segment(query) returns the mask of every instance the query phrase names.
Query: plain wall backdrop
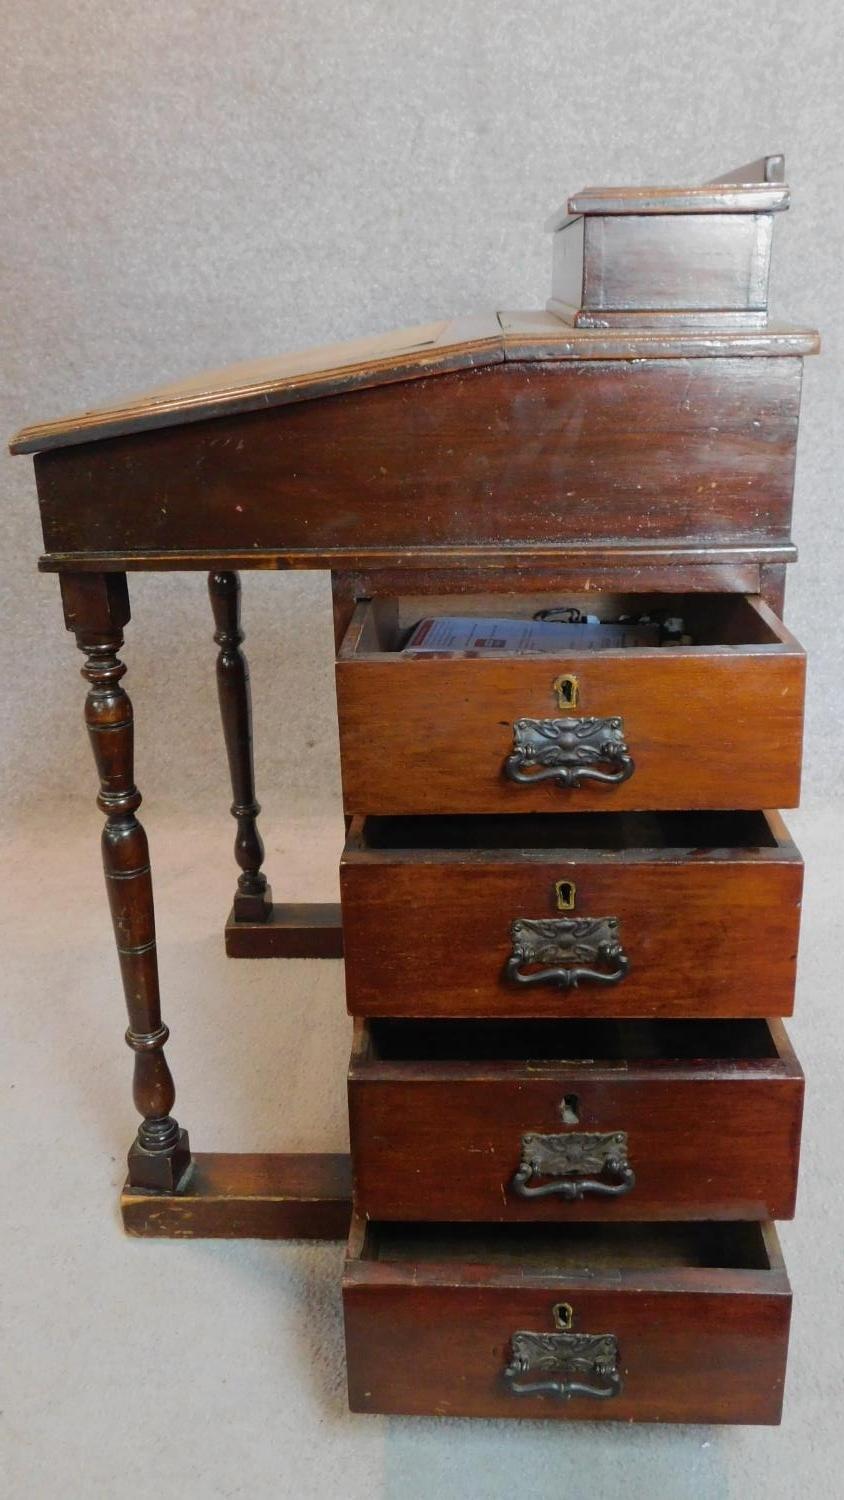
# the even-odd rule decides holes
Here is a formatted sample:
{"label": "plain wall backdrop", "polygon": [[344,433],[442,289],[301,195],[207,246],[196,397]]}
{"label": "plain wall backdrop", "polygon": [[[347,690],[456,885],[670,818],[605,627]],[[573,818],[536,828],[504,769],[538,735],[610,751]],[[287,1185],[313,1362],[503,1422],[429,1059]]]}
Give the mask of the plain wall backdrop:
{"label": "plain wall backdrop", "polygon": [[[362,1419],[346,1411],[339,1291],[342,1245],[129,1241],[115,1208],[135,1120],[118,975],[102,883],[95,776],[82,722],[81,658],[63,625],[56,579],[35,573],[41,542],[31,460],[3,455],[1,786],[6,817],[0,1015],[4,1149],[0,1154],[6,1337],[0,1371],[0,1496],[23,1500],[205,1500],[206,1496],[493,1500],[524,1493],[534,1500],[778,1500],[840,1491],[842,1350],[834,1325],[842,1288],[841,1006],[842,674],[840,475],[842,0],[578,0],[0,0],[2,433],[209,367],[486,308],[542,307],[551,281],[546,216],[583,184],[696,183],[767,152],[784,151],[794,206],[775,221],[772,312],[821,329],[825,352],[807,361],[794,516],[802,562],[790,571],[786,618],[811,652],[803,810],[787,817],[808,861],[794,1039],[809,1079],[798,1219],[781,1230],[797,1299],[781,1430]],[[237,874],[204,574],[130,576],[133,611],[124,653],[136,716],[136,768],[152,850],[168,1052],[193,1150],[344,1150],[348,1142],[343,1076],[351,1040],[339,963],[227,963],[221,933]],[[261,823],[275,899],[333,899],[342,836],[328,576],[244,574],[244,619],[253,687]]]}
{"label": "plain wall backdrop", "polygon": [[[834,399],[841,348],[841,237],[840,68],[844,30],[837,0],[734,4],[459,0],[304,0],[121,4],[114,0],[3,1],[2,171],[5,356],[2,431],[227,362],[486,308],[543,306],[550,284],[550,243],[542,222],[567,194],[588,183],[697,182],[765,152],[784,150],[794,207],[776,219],[771,303],[774,314],[821,327],[825,353],[807,361],[794,524],[802,561],[791,573],[787,618],[811,652],[806,777],[808,794],[841,795],[838,750],[844,736],[844,629],[838,596],[840,524],[836,455],[842,424]],[[93,773],[80,724],[82,693],[72,639],[63,632],[56,579],[34,575],[41,543],[31,461],[4,455],[4,774],[6,794],[21,809],[94,793]],[[244,578],[244,614],[256,707],[256,757],[268,839],[275,819],[339,805],[326,577],[301,574]],[[227,796],[204,577],[172,574],[131,578],[134,621],[127,631],[128,686],[137,710],[139,783],[147,801],[224,807]]]}

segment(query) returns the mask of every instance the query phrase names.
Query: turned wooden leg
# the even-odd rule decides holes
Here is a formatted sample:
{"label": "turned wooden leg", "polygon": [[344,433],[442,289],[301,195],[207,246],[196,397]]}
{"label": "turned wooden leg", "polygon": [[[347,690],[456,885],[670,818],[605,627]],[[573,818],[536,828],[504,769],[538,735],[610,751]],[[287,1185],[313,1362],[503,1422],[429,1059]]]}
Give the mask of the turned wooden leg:
{"label": "turned wooden leg", "polygon": [[220,648],[216,667],[219,703],[230,772],[233,800],[231,812],[237,823],[234,852],[241,871],[234,900],[234,920],[247,922],[266,921],[272,910],[271,892],[261,867],[264,857],[264,846],[256,825],[260,807],[255,795],[250,684],[248,665],[241,648],[243,634],[240,623],[240,582],[237,572],[213,569],[208,575],[208,587],[215,625],[214,639]]}
{"label": "turned wooden leg", "polygon": [[143,1119],[128,1156],[129,1182],[136,1189],[173,1193],[187,1183],[191,1162],[188,1135],[171,1115],[176,1092],[163,1048],[169,1033],[161,1018],[152,887],[147,837],[135,814],[142,798],[134,783],[132,705],[120,682],[127,669],[118,657],[129,612],[125,574],[65,575],[61,579],[66,621],[86,659],[81,675],[90,683],[85,705],[85,719],[100,780],[98,805],[106,816],[102,837],[103,863],[129,1021],[125,1039],[134,1053],[134,1102]]}

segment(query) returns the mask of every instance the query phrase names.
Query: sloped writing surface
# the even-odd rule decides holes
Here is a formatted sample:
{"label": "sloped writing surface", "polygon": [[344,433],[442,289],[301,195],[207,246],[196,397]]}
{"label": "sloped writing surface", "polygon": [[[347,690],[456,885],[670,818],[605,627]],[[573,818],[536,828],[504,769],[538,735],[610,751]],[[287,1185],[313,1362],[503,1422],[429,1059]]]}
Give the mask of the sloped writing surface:
{"label": "sloped writing surface", "polygon": [[482,312],[356,340],[234,365],[222,370],[200,374],[150,392],[89,411],[20,429],[9,445],[12,453],[31,453],[184,424],[428,376],[522,360],[693,359],[734,355],[800,356],[817,352],[818,335],[805,329],[771,324],[759,332],[618,330],[573,329],[551,313],[536,309],[524,311]]}
{"label": "sloped writing surface", "polygon": [[251,409],[312,395],[329,394],[356,384],[379,384],[412,372],[429,373],[503,359],[500,328],[494,312],[455,319],[446,319],[368,337],[235,364],[216,371],[206,372],[90,410],[23,428],[10,443],[12,453],[28,452]]}

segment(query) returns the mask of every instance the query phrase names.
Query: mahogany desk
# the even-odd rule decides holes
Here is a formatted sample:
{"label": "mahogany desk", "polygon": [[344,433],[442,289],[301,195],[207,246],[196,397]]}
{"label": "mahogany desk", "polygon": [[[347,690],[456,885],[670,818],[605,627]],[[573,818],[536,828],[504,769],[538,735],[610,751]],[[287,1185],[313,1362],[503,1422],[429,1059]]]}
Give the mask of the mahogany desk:
{"label": "mahogany desk", "polygon": [[[175,1093],[164,1050],[168,1032],[161,1015],[149,859],[134,779],[132,710],[119,654],[130,615],[128,573],[206,569],[216,632],[219,697],[232,782],[239,878],[225,937],[229,955],[339,957],[343,948],[339,906],[273,905],[265,874],[253,773],[248,669],[240,645],[240,570],[330,569],[338,644],[360,599],[452,595],[750,595],[781,613],[787,564],[794,559],[790,518],[803,356],[817,350],[814,332],[768,323],[756,293],[740,312],[590,312],[585,291],[579,317],[554,294],[554,312],[489,313],[223,371],[100,411],[23,430],[12,443],[13,452],[34,454],[45,546],[40,568],[58,574],[66,622],[85,658],[86,720],[100,781],[104,866],[134,1053],[134,1103],[143,1120],[132,1148],[122,1206],[125,1226],[134,1235],[336,1237],[348,1230],[351,1188],[346,1156],[192,1154],[187,1133],[172,1115]],[[753,185],[688,190],[682,203],[660,189],[638,202],[637,215],[696,212],[719,234],[743,193],[758,218],[783,206],[786,189],[764,180]],[[576,212],[621,212],[600,197]],[[766,757],[764,738],[750,729],[757,757]]]}

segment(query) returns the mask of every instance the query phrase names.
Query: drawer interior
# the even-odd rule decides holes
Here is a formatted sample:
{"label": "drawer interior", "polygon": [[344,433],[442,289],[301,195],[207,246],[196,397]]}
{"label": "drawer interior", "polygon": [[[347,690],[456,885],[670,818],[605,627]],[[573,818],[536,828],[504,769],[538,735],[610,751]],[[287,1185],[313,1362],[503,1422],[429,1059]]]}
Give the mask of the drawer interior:
{"label": "drawer interior", "polygon": [[670,1223],[456,1224],[369,1221],[363,1237],[360,1259],[398,1263],[434,1261],[519,1268],[541,1275],[589,1274],[609,1270],[636,1270],[698,1268],[720,1268],[736,1270],[776,1270],[776,1241],[761,1223],[743,1221]]}
{"label": "drawer interior", "polygon": [[771,1060],[782,1056],[767,1020],[608,1020],[402,1020],[371,1018],[367,1024],[367,1056],[370,1061],[401,1062],[563,1062],[688,1061],[696,1059]]}
{"label": "drawer interior", "polygon": [[[618,594],[589,594],[573,595],[407,596],[366,600],[358,604],[339,652],[341,658],[378,656],[401,653],[415,626],[424,618],[447,616],[531,619],[544,611],[574,611],[608,623],[625,618],[633,622],[646,616],[656,621],[672,618],[683,620],[684,634],[692,640],[683,649],[712,646],[780,646],[792,638],[760,598],[736,594],[692,594],[676,595]],[[676,648],[648,645],[614,648],[632,652]],[[438,651],[437,659],[467,656],[475,653]],[[569,656],[578,652],[576,644],[549,655]],[[493,652],[494,659],[514,659],[514,652]]]}
{"label": "drawer interior", "polygon": [[723,849],[752,851],[779,848],[785,842],[763,811],[689,812],[667,812],[453,815],[369,817],[355,824],[349,845],[361,850],[406,851],[585,850],[619,853],[630,850],[670,850],[691,854]]}

